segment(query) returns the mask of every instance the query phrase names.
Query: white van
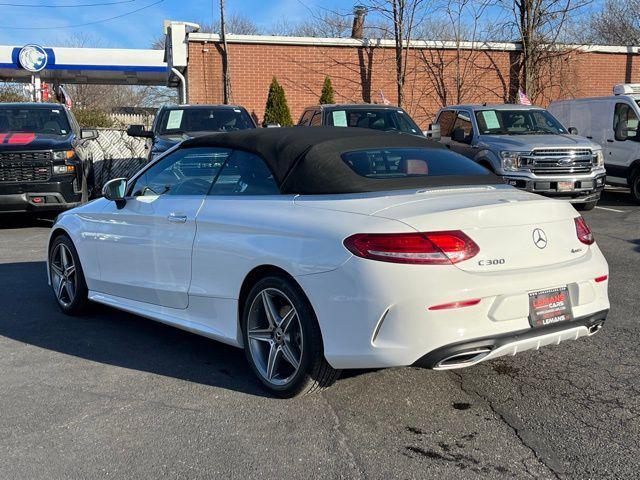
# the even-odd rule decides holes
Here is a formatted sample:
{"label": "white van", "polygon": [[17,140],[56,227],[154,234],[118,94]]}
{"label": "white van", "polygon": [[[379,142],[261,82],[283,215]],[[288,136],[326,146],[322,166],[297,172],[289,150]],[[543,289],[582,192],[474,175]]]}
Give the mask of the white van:
{"label": "white van", "polygon": [[640,84],[621,84],[613,87],[614,96],[577,99],[552,102],[548,110],[566,126],[577,128],[579,134],[601,145],[603,149],[607,183],[628,186],[635,201],[640,203],[640,133],[639,129],[640,109]]}

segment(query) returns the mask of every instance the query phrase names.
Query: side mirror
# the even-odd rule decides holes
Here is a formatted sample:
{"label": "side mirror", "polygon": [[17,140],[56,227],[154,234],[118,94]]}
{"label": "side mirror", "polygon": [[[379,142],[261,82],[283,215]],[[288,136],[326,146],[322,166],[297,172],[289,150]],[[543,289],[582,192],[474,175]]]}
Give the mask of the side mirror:
{"label": "side mirror", "polygon": [[105,183],[102,189],[102,194],[107,200],[114,201],[119,206],[124,205],[125,201],[125,197],[127,188],[127,178],[116,178]]}
{"label": "side mirror", "polygon": [[430,129],[425,132],[424,132],[427,137],[434,141],[440,142],[441,138],[441,129],[439,124],[437,123],[433,123],[435,124],[430,124],[429,128]]}
{"label": "side mirror", "polygon": [[126,133],[130,136],[134,137],[153,138],[153,132],[149,131],[145,129],[144,125],[130,125],[127,129]]}
{"label": "side mirror", "polygon": [[461,128],[457,128],[453,130],[451,138],[452,141],[460,143],[470,143],[469,140],[470,140],[465,134],[464,130]]}
{"label": "side mirror", "polygon": [[578,135],[578,129],[575,127],[569,127],[568,130],[569,134],[574,135]]}
{"label": "side mirror", "polygon": [[98,131],[94,129],[81,129],[80,132],[80,138],[86,140],[94,140],[98,138]]}

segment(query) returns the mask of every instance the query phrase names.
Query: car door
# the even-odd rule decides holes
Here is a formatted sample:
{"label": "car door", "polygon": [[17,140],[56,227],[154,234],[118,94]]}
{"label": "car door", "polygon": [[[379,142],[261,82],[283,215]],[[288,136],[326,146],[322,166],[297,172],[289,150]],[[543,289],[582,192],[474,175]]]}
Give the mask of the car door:
{"label": "car door", "polygon": [[128,196],[123,206],[110,202],[101,215],[97,247],[100,270],[99,292],[170,308],[183,309],[188,306],[188,290],[191,278],[191,257],[196,228],[196,216],[215,177],[229,154],[228,150],[201,147],[177,149],[162,157],[134,179],[128,189]]}
{"label": "car door", "polygon": [[610,126],[606,140],[605,167],[607,171],[607,176],[614,181],[619,181],[627,178],[627,170],[630,164],[639,157],[640,138],[638,135],[639,120],[636,108],[630,103],[622,99],[615,102],[613,106],[613,120]]}
{"label": "car door", "polygon": [[[190,293],[190,310],[208,327],[216,331],[221,337],[236,338],[237,328],[237,301],[241,285],[249,270],[262,263],[269,263],[269,259],[259,258],[263,245],[272,245],[273,241],[281,242],[280,234],[284,222],[283,211],[292,205],[293,195],[281,195],[273,175],[262,158],[254,154],[242,151],[234,151],[218,176],[197,217],[197,230],[193,252],[193,272]],[[208,312],[204,316],[197,312]]]}

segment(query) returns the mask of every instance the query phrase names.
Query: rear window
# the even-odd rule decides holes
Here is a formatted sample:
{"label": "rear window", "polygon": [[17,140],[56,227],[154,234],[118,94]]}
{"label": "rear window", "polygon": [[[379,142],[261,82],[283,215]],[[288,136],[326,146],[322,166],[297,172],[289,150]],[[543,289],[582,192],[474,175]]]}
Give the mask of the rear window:
{"label": "rear window", "polygon": [[466,176],[471,175],[485,175],[489,174],[488,170],[463,156],[447,150],[418,148],[389,148],[385,149],[360,150],[343,153],[341,156],[344,163],[360,176],[368,178],[397,178],[420,177],[434,177],[452,175]]}

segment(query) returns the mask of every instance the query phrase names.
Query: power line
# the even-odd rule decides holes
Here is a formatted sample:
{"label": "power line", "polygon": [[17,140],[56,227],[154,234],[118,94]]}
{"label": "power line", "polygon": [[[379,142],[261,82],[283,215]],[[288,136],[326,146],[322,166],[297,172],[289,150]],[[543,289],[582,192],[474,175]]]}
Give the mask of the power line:
{"label": "power line", "polygon": [[0,3],[0,6],[14,7],[33,8],[74,8],[87,7],[106,6],[122,4],[134,2],[138,0],[117,0],[113,1],[94,3],[79,4],[69,5],[55,5],[29,4],[7,3]]}
{"label": "power line", "polygon": [[55,26],[39,27],[16,27],[12,26],[0,25],[0,29],[21,30],[41,30],[62,29],[75,28],[93,25],[121,18],[136,13],[154,6],[164,2],[166,0],[157,0],[155,2],[131,11],[118,15],[94,21],[80,24],[68,25]]}

